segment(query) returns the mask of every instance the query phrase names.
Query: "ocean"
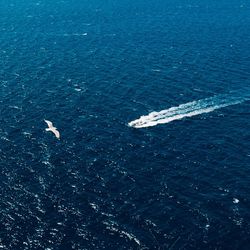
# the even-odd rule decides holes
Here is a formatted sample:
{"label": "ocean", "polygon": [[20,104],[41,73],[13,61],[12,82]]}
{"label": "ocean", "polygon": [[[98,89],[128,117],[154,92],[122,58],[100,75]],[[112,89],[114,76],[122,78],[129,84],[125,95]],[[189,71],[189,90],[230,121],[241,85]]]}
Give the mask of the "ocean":
{"label": "ocean", "polygon": [[[99,249],[118,250],[124,249],[159,250],[249,250],[250,246],[250,123],[249,115],[250,93],[250,3],[246,0],[217,1],[185,0],[53,0],[1,0],[0,5],[0,183],[0,248],[5,250],[71,250]],[[45,119],[53,122],[60,133],[60,140],[46,130]]]}

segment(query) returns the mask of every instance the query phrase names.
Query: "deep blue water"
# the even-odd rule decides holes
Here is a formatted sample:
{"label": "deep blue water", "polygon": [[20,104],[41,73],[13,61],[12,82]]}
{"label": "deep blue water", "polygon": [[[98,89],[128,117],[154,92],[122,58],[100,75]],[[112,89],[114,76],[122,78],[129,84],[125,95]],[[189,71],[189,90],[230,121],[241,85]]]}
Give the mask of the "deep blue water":
{"label": "deep blue water", "polygon": [[[129,122],[153,111],[159,111],[197,100],[236,92],[245,96],[250,95],[250,3],[246,0],[219,1],[183,0],[53,0],[1,0],[0,5],[0,179],[0,249],[45,249],[49,250],[90,249],[158,249],[163,250],[219,249],[223,250],[250,249],[250,138],[249,101],[192,117],[148,128],[136,129],[128,126]],[[57,140],[52,134],[45,131],[46,126],[44,119],[51,120],[61,133],[61,139]]]}

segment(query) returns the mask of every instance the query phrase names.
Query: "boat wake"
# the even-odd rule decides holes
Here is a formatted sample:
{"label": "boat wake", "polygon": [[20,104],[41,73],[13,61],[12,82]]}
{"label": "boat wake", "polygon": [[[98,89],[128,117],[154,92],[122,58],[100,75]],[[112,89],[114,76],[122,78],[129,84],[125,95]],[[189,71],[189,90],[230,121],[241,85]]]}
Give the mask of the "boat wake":
{"label": "boat wake", "polygon": [[170,108],[159,112],[152,112],[145,116],[141,116],[140,118],[130,122],[127,124],[131,127],[138,128],[143,128],[148,127],[155,126],[159,124],[164,124],[187,117],[190,117],[214,111],[214,110],[229,106],[239,104],[250,99],[244,96],[217,95],[213,97],[195,101],[184,104],[178,105],[180,106]]}

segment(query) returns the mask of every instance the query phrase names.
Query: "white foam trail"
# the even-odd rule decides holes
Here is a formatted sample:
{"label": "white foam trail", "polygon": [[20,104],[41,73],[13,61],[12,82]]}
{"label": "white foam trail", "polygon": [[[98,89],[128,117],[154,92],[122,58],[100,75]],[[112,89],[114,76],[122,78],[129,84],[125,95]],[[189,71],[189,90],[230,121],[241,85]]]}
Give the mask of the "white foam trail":
{"label": "white foam trail", "polygon": [[159,124],[163,124],[167,123],[187,117],[190,117],[214,111],[214,110],[229,106],[239,104],[249,99],[241,96],[235,96],[221,95],[209,98],[191,102],[174,107],[158,112],[152,112],[145,116],[141,116],[140,118],[130,122],[127,124],[131,127],[138,128],[142,128],[154,126]]}

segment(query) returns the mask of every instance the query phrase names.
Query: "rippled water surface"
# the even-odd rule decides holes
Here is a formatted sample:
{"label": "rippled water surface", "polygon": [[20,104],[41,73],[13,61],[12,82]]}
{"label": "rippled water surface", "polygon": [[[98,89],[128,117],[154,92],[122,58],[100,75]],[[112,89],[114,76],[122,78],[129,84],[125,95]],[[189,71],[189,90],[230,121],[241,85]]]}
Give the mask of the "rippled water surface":
{"label": "rippled water surface", "polygon": [[[79,1],[67,0],[1,0],[0,5],[0,168],[0,249],[45,249],[49,250],[90,249],[165,249],[172,250],[219,249],[223,250],[250,249],[250,124],[249,120],[250,76],[250,5],[249,1],[152,0],[83,0]],[[157,118],[164,113],[164,119],[171,117],[172,122],[150,127],[137,128],[129,127],[128,123],[154,111]],[[51,132],[45,132],[46,124],[44,119],[51,120],[61,133],[61,137],[58,141]],[[218,103],[213,102],[220,95],[226,95],[234,105],[225,105],[223,99]],[[181,115],[183,119],[173,119],[173,115]],[[195,117],[189,112],[199,112]],[[201,112],[204,107],[212,110]],[[214,106],[223,105],[219,110]],[[212,101],[209,105],[204,100]]]}

